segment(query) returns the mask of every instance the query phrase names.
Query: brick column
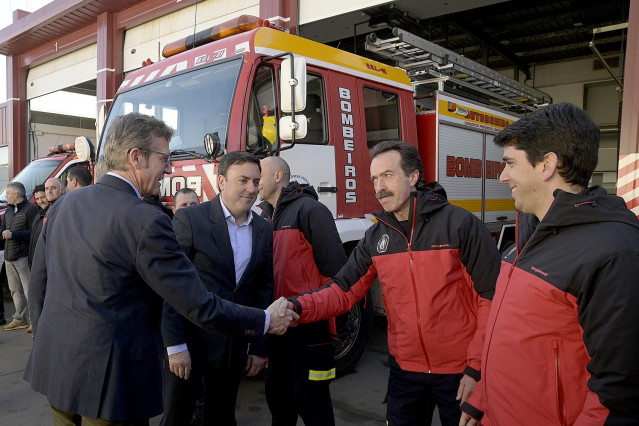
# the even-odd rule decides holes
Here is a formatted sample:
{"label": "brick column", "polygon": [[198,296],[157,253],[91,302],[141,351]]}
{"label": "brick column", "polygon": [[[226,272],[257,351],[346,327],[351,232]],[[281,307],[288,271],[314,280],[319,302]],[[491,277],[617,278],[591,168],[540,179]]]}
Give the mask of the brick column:
{"label": "brick column", "polygon": [[19,66],[20,62],[18,56],[7,56],[6,61],[7,95],[7,137],[9,149],[9,171],[8,176],[10,180],[21,170],[26,166],[27,162],[26,93],[26,71]]}
{"label": "brick column", "polygon": [[622,112],[617,189],[617,194],[625,199],[628,206],[639,217],[639,134],[638,130],[639,122],[639,2],[630,2],[629,21],[625,65],[625,75]]}
{"label": "brick column", "polygon": [[[96,83],[97,113],[104,104],[108,110],[111,104],[109,100],[113,99],[118,88],[122,81],[122,65],[123,29],[116,29],[116,20],[113,14],[106,12],[99,15],[97,19],[97,70]],[[93,142],[97,144],[98,140]]]}

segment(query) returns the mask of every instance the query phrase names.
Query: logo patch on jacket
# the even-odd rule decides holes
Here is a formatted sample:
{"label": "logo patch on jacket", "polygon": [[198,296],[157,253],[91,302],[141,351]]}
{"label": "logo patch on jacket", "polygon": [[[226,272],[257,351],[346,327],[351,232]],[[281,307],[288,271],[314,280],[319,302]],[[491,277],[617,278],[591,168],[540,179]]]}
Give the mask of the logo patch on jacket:
{"label": "logo patch on jacket", "polygon": [[379,253],[383,253],[387,250],[389,243],[389,236],[388,234],[384,234],[380,239],[377,244],[377,250]]}

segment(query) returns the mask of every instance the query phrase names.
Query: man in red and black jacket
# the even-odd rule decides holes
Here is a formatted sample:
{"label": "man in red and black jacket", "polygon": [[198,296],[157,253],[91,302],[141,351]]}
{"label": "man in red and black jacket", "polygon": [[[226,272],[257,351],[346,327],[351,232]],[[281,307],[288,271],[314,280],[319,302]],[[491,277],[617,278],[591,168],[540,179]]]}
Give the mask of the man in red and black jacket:
{"label": "man in red and black jacket", "polygon": [[449,204],[443,188],[437,182],[422,186],[423,167],[416,148],[404,142],[389,141],[378,144],[371,151],[371,176],[377,197],[384,210],[375,214],[378,222],[368,229],[345,265],[325,287],[290,299],[304,324],[345,313],[366,294],[377,276],[381,284],[388,321],[389,367],[387,419],[389,425],[431,424],[433,404],[438,406],[442,425],[457,425],[461,414],[459,403],[468,399],[480,377],[480,358],[486,323],[499,267],[499,253],[484,224],[468,211]]}
{"label": "man in red and black jacket", "polygon": [[514,123],[495,136],[494,142],[504,150],[505,167],[499,178],[510,186],[518,213],[517,243],[504,255],[488,325],[482,360],[482,378],[475,393],[463,407],[462,425],[548,425],[639,425],[639,341],[637,300],[639,296],[639,222],[622,198],[608,195],[603,188],[587,186],[597,164],[600,130],[585,111],[569,103],[560,103],[538,110]]}
{"label": "man in red and black jacket", "polygon": [[[312,186],[290,182],[290,167],[281,157],[267,157],[261,161],[262,172],[259,187],[263,216],[270,220],[273,226],[274,299],[292,296],[317,289],[328,283],[346,262],[346,256],[331,213],[319,200]],[[329,385],[335,377],[334,352],[331,339],[331,331],[335,334],[333,321],[325,319],[311,324],[303,324],[290,328],[287,333],[269,341],[268,362],[266,373],[266,395],[273,425],[297,425],[298,414],[307,426],[313,425],[326,426],[335,425]]]}

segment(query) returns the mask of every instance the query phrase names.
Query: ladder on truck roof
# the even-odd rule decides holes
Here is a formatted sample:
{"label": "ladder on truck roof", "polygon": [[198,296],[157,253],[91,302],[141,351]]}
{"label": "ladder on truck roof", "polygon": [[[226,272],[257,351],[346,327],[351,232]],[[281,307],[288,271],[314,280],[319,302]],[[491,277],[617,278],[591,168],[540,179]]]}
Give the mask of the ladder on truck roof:
{"label": "ladder on truck roof", "polygon": [[521,109],[531,111],[542,105],[552,103],[552,98],[546,94],[454,52],[399,28],[392,28],[394,37],[384,40],[380,39],[373,33],[369,34],[365,45],[366,49],[388,59],[396,61],[399,67],[405,69],[413,84],[414,90],[418,85],[426,84],[439,83],[439,90],[443,90],[443,82],[453,82],[478,94],[488,103],[507,108]]}

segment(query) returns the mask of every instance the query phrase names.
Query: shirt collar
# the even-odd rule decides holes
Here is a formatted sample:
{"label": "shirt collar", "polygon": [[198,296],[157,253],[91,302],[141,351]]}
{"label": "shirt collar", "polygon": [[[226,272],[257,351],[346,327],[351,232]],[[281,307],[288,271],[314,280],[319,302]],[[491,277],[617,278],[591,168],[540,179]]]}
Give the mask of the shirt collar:
{"label": "shirt collar", "polygon": [[138,198],[142,199],[141,195],[137,188],[136,188],[134,184],[127,179],[120,175],[110,171],[105,174],[116,177],[128,183],[134,190]]}
{"label": "shirt collar", "polygon": [[[232,222],[230,223],[236,224],[236,220],[235,219],[225,205],[220,195],[220,202],[223,212],[224,216],[226,220]],[[248,219],[246,222],[239,226],[249,225],[252,221],[253,215],[252,210],[249,210],[249,214]]]}

